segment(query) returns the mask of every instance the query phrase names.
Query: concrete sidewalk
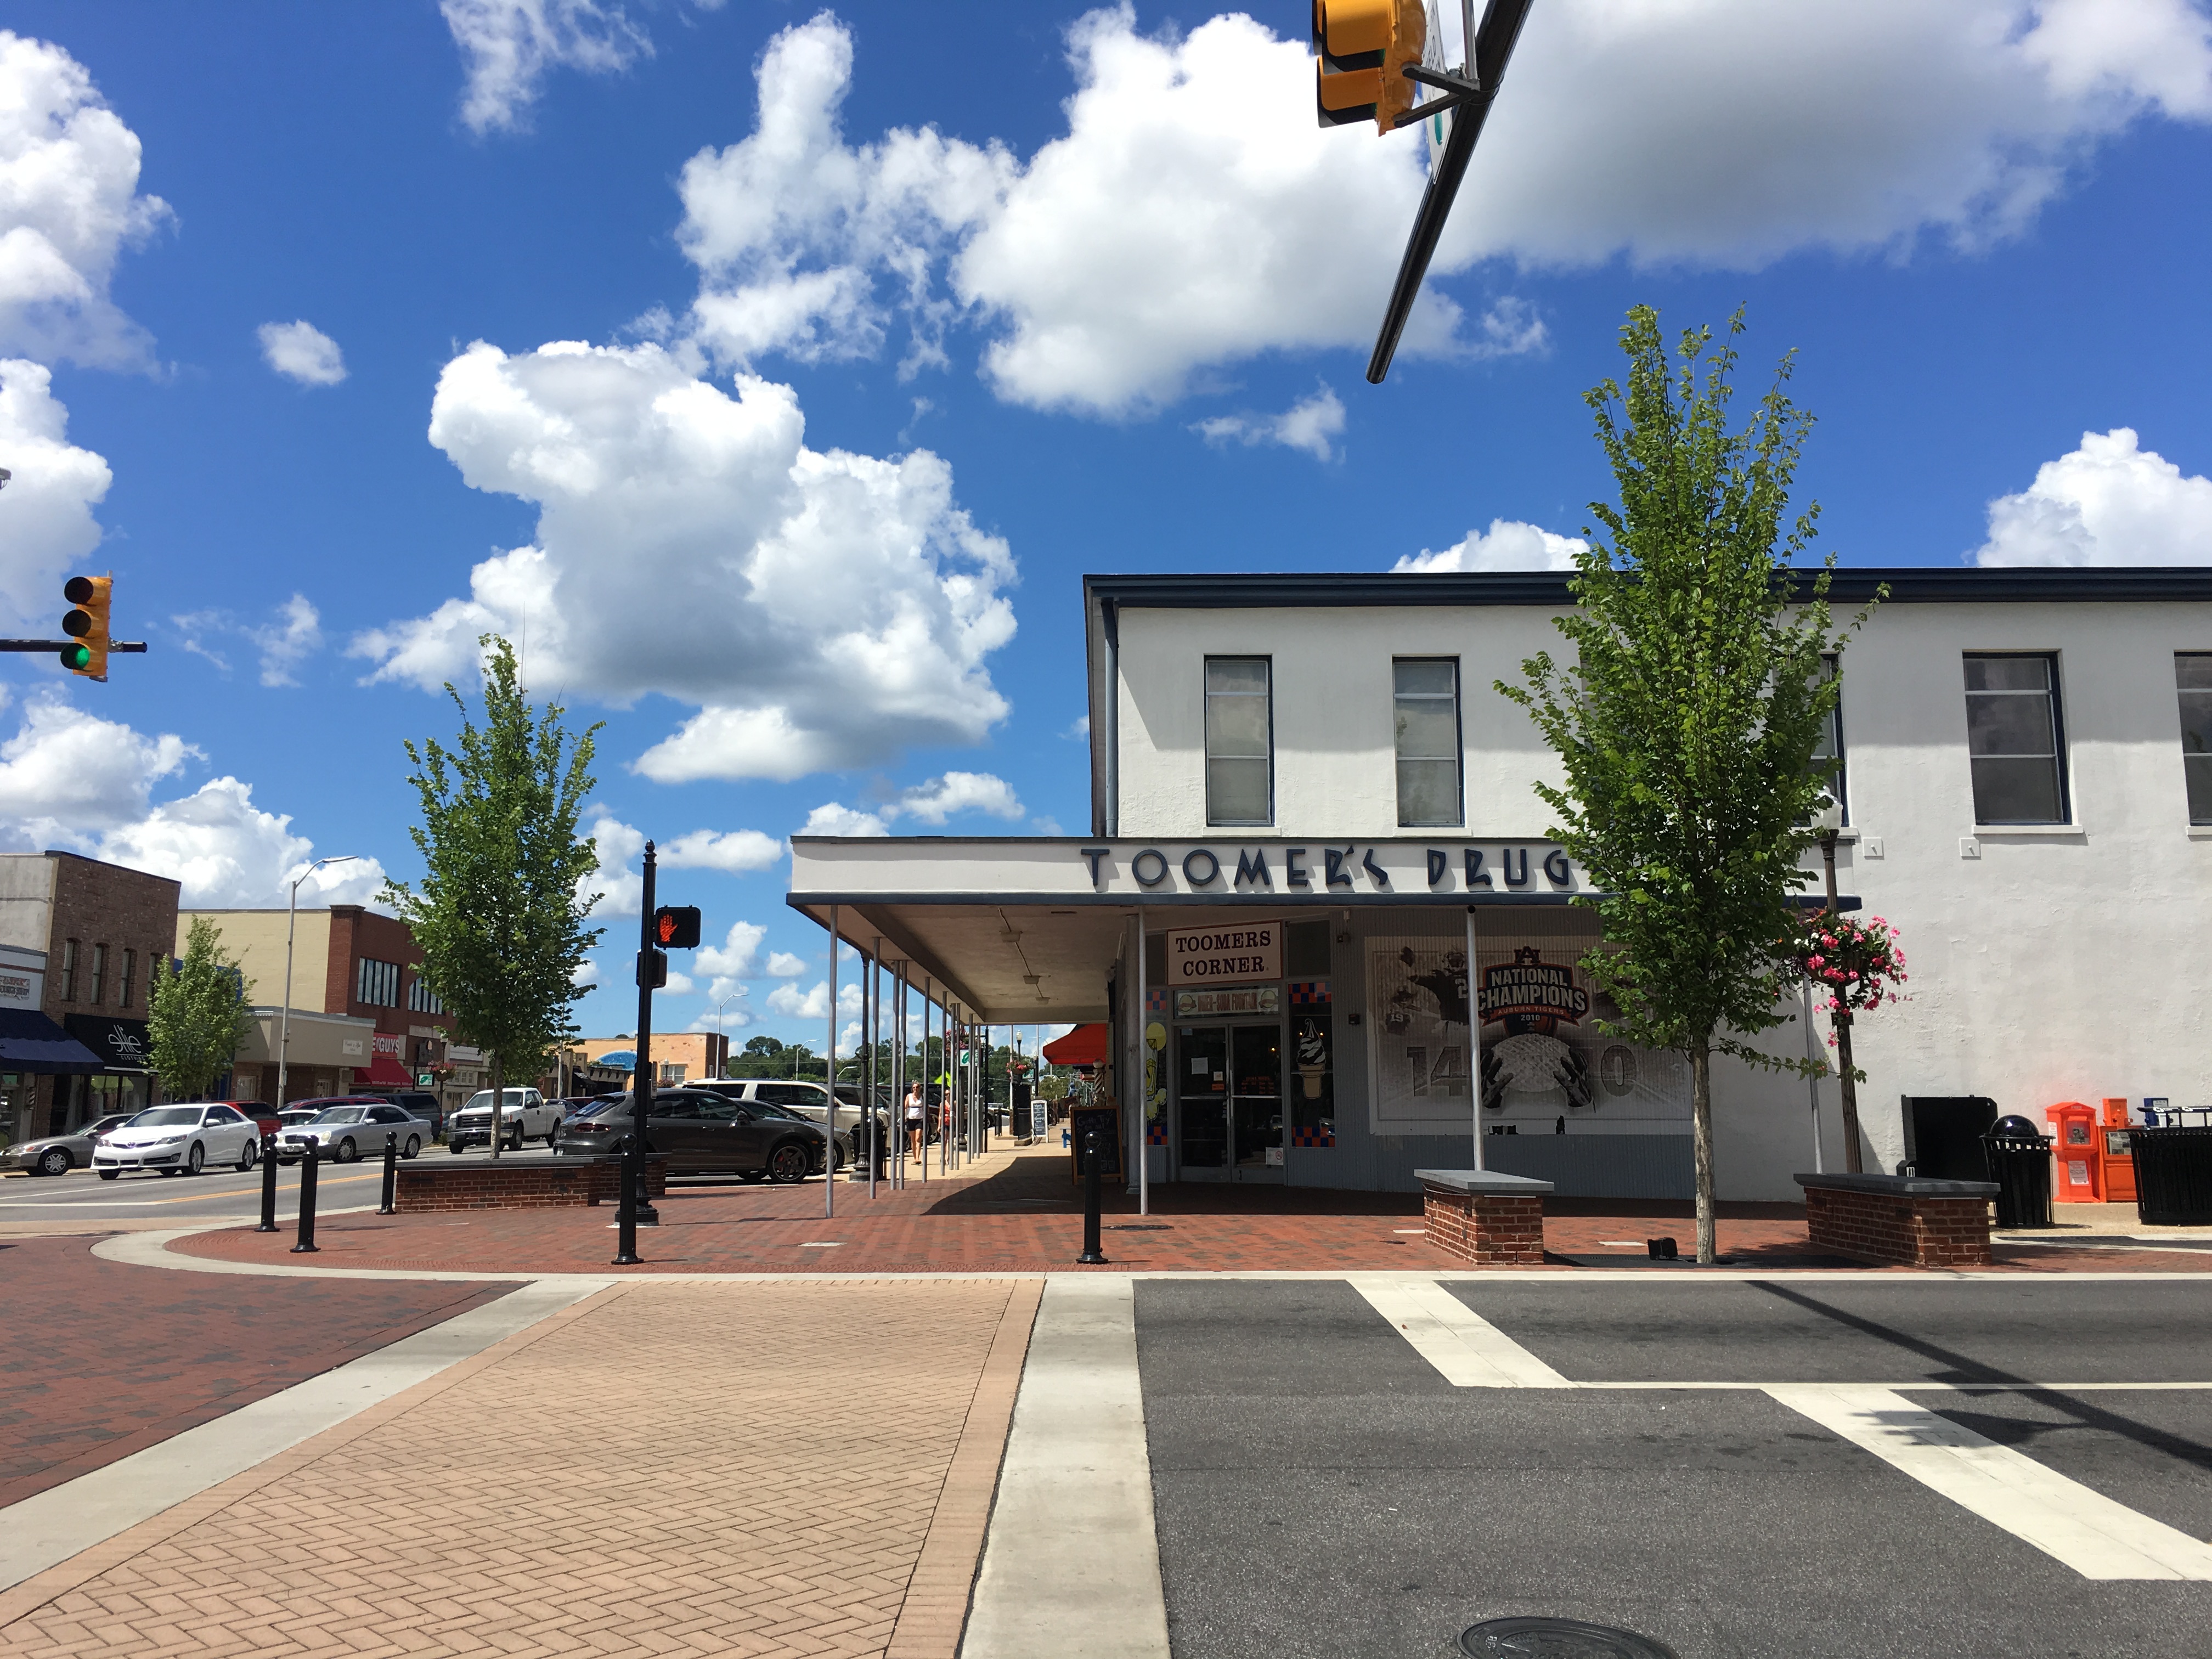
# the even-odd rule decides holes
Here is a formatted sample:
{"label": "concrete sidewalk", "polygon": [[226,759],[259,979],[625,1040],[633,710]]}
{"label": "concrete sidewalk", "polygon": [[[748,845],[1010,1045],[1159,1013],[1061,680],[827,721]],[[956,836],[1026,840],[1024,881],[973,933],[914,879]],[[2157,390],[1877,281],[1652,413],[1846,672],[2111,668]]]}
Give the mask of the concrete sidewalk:
{"label": "concrete sidewalk", "polygon": [[1036,1280],[862,1282],[806,1279],[736,1285],[661,1279],[617,1285],[0,1595],[0,1656],[394,1654],[821,1654],[951,1659],[968,1601],[1041,1285]]}

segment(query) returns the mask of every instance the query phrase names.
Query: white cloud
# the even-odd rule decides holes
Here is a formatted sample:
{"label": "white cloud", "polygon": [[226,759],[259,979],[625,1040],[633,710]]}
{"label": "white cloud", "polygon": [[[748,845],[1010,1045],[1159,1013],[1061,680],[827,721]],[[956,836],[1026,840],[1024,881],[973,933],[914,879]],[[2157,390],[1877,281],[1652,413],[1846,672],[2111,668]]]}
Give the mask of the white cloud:
{"label": "white cloud", "polygon": [[832,801],[815,807],[798,833],[801,835],[858,836],[887,836],[890,832],[884,819],[875,814],[857,811]]}
{"label": "white cloud", "polygon": [[269,323],[260,325],[258,333],[265,362],[273,371],[305,386],[335,386],[348,377],[338,343],[303,319],[286,324]]}
{"label": "white cloud", "polygon": [[994,775],[950,770],[938,777],[907,790],[880,811],[886,820],[905,815],[933,825],[941,825],[954,814],[978,812],[1009,820],[1020,818],[1024,812],[1011,785]]}
{"label": "white cloud", "polygon": [[[729,928],[723,946],[703,945],[693,953],[694,963],[701,972],[714,978],[718,985],[757,976],[761,971],[757,954],[767,931],[763,926],[739,920]],[[732,994],[726,989],[713,993],[717,998]]]}
{"label": "white cloud", "polygon": [[572,973],[572,983],[578,988],[594,986],[601,982],[602,970],[599,963],[594,960],[586,959]]}
{"label": "white cloud", "polygon": [[927,450],[890,460],[805,447],[803,418],[792,388],[741,375],[733,398],[690,372],[678,356],[651,343],[618,350],[561,343],[514,357],[479,342],[445,368],[434,403],[430,434],[474,487],[538,504],[538,541],[477,565],[469,597],[359,638],[352,649],[375,660],[374,678],[411,681],[429,689],[474,668],[481,632],[529,637],[532,678],[620,703],[655,690],[700,710],[635,763],[656,781],[799,775],[886,762],[907,745],[977,742],[1007,711],[984,660],[1012,636],[1012,561],[1003,541],[979,532],[953,501],[951,468]]}
{"label": "white cloud", "polygon": [[1419,554],[1401,556],[1392,568],[1398,573],[1463,572],[1520,570],[1570,570],[1574,568],[1574,554],[1588,546],[1581,538],[1564,537],[1524,522],[1493,519],[1487,532],[1473,530],[1459,543],[1441,551],[1422,550]]}
{"label": "white cloud", "polygon": [[467,76],[461,118],[476,132],[521,127],[548,72],[560,67],[600,74],[618,72],[653,49],[647,35],[629,21],[619,6],[604,7],[594,0],[441,0],[441,10],[464,60]]}
{"label": "white cloud", "polygon": [[611,817],[604,808],[598,808],[584,836],[593,842],[598,864],[595,871],[578,881],[578,896],[595,902],[591,914],[596,918],[639,915],[641,903],[641,867],[633,867],[631,861],[641,856],[646,838],[642,832]]}
{"label": "white cloud", "polygon": [[[42,633],[57,623],[63,606],[60,588],[66,574],[99,545],[102,532],[92,513],[112,483],[112,473],[101,456],[66,442],[67,410],[51,392],[51,372],[42,365],[18,359],[0,360],[0,460],[14,475],[0,491],[0,617],[12,625],[39,625]],[[0,34],[0,59],[4,59],[6,37]]]}
{"label": "white cloud", "polygon": [[1078,717],[1062,734],[1066,738],[1076,740],[1088,740],[1090,727],[1088,714]]}
{"label": "white cloud", "polygon": [[793,953],[783,951],[771,952],[768,960],[767,971],[771,976],[794,980],[805,972],[805,963],[803,958]]}
{"label": "white cloud", "polygon": [[2179,467],[2154,452],[2141,449],[2134,429],[2118,427],[2106,434],[2084,433],[2078,449],[2041,465],[2028,489],[1990,502],[1988,540],[1973,556],[1981,565],[2171,565],[2212,563],[2212,477],[2184,475]]}
{"label": "white cloud", "polygon": [[695,988],[695,983],[690,976],[672,968],[668,973],[665,984],[660,988],[669,994],[684,994],[691,993]]}
{"label": "white cloud", "polygon": [[151,341],[108,297],[112,269],[122,248],[145,239],[173,216],[161,198],[137,194],[142,148],[137,136],[105,104],[84,68],[59,46],[0,30],[0,348],[49,361],[62,359],[107,367],[143,367],[151,362]]}
{"label": "white cloud", "polygon": [[[769,1011],[789,1018],[825,1020],[829,1015],[828,983],[823,980],[802,994],[793,984],[781,984],[770,992],[766,1000]],[[840,1014],[858,1015],[861,1006],[860,987],[848,979],[840,986],[837,1000]]]}
{"label": "white cloud", "polygon": [[[754,1023],[754,1015],[747,1007],[739,1005],[705,1012],[693,1018],[693,1028],[726,1032],[744,1028]],[[714,990],[707,993],[709,999],[720,1003],[721,999]]]}
{"label": "white cloud", "polygon": [[1333,458],[1332,440],[1340,436],[1346,426],[1345,407],[1332,389],[1324,385],[1318,392],[1297,403],[1279,416],[1243,414],[1214,417],[1197,422],[1193,429],[1217,446],[1236,441],[1249,447],[1268,442],[1301,450],[1324,462]]}
{"label": "white cloud", "polygon": [[[907,369],[944,361],[946,327],[965,319],[987,331],[983,371],[1003,398],[1029,405],[1120,416],[1172,401],[1209,370],[1273,352],[1368,346],[1423,185],[1422,140],[1316,128],[1307,47],[1241,14],[1146,37],[1127,4],[1088,13],[1068,31],[1067,131],[1027,157],[922,130],[848,144],[838,121],[853,61],[850,33],[828,13],[780,33],[761,59],[756,133],[685,167],[682,243],[702,274],[690,325],[711,349],[738,362],[775,349],[812,358],[878,352],[903,316]],[[1433,267],[1445,276],[1494,258],[1528,266],[1681,265],[1750,270],[1802,249],[1904,256],[1923,235],[1975,248],[2021,232],[2106,138],[2146,118],[2198,121],[2212,114],[2212,56],[2204,15],[2188,0],[1872,0],[1856,5],[1775,6],[1771,0],[1556,0],[1531,21]],[[1450,299],[1431,290],[1411,320],[1406,350],[1481,357],[1541,349],[1544,326],[1522,301],[1501,299],[1470,326]]]}
{"label": "white cloud", "polygon": [[210,642],[210,635],[239,634],[252,644],[262,685],[273,688],[296,685],[295,668],[323,643],[318,610],[304,595],[296,593],[278,608],[276,620],[267,624],[242,624],[226,612],[213,611],[182,614],[171,618],[181,634],[181,642],[186,652],[204,657],[227,675],[231,670],[228,656]]}
{"label": "white cloud", "polygon": [[836,1055],[842,1058],[856,1054],[860,1047],[861,1028],[858,1020],[848,1023],[839,1032],[836,1041]]}
{"label": "white cloud", "polygon": [[[153,787],[199,753],[173,734],[148,737],[130,726],[84,713],[52,696],[27,703],[17,733],[0,744],[0,845],[27,851],[58,846],[180,881],[187,906],[269,906],[284,902],[290,880],[301,875],[314,857],[313,842],[290,831],[291,818],[255,807],[251,786],[231,775],[213,779],[189,795],[155,804]],[[325,903],[368,902],[381,885],[385,872],[374,858],[363,858],[316,871],[301,888],[302,898]]]}
{"label": "white cloud", "polygon": [[781,840],[749,829],[721,833],[701,830],[684,834],[658,850],[659,862],[671,867],[700,867],[717,869],[732,873],[744,873],[770,867],[783,858],[786,846]]}
{"label": "white cloud", "polygon": [[1048,815],[1037,815],[1031,819],[1031,831],[1037,836],[1056,837],[1062,836],[1065,832],[1056,818]]}

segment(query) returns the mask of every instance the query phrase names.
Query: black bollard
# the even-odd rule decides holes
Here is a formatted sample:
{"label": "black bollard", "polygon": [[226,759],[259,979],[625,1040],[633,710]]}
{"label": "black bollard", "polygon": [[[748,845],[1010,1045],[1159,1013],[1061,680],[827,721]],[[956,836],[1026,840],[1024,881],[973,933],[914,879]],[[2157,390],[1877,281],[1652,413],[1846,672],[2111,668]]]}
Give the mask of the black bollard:
{"label": "black bollard", "polygon": [[398,1158],[396,1132],[388,1130],[384,1158],[380,1204],[377,1213],[386,1215],[396,1213],[396,1184]]}
{"label": "black bollard", "polygon": [[1082,1154],[1085,1159],[1085,1219],[1083,1254],[1078,1258],[1079,1265],[1103,1265],[1109,1262],[1101,1248],[1101,1195],[1100,1157],[1095,1129],[1085,1135]]}
{"label": "black bollard", "polygon": [[260,1222],[255,1231],[264,1233],[276,1233],[278,1230],[276,1221],[278,1161],[276,1154],[276,1140],[274,1135],[264,1135],[261,1138],[262,1181]]}
{"label": "black bollard", "polygon": [[617,1212],[617,1254],[613,1265],[638,1265],[641,1260],[636,1251],[636,1184],[638,1175],[636,1164],[628,1155],[626,1143],[622,1153],[619,1174],[620,1188]]}
{"label": "black bollard", "polygon": [[298,1204],[297,1241],[292,1248],[292,1253],[317,1253],[318,1248],[314,1242],[315,1215],[319,1156],[319,1139],[310,1136],[306,1141],[302,1156]]}

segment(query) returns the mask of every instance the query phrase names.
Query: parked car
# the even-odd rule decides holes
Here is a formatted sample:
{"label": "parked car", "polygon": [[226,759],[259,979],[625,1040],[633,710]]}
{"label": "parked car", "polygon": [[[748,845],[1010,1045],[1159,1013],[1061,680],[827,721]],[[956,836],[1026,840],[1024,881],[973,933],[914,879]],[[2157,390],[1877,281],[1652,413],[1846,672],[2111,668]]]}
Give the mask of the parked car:
{"label": "parked car", "polygon": [[[820,1126],[823,1123],[818,1099],[812,1103],[815,1109],[764,1095],[749,1085],[758,1080],[713,1079],[696,1081],[676,1086],[711,1093],[743,1104],[749,1112],[768,1116],[781,1116]],[[854,1161],[858,1109],[849,1114],[844,1126],[832,1130],[835,1167],[842,1170]]]}
{"label": "parked car", "polygon": [[295,1106],[283,1109],[276,1113],[277,1127],[276,1133],[281,1135],[284,1129],[312,1121],[319,1113],[321,1107],[312,1105]]}
{"label": "parked car", "polygon": [[318,1144],[319,1154],[344,1164],[366,1156],[382,1157],[387,1136],[396,1136],[400,1156],[412,1159],[433,1137],[429,1121],[380,1097],[354,1097],[302,1103],[320,1109],[305,1121],[285,1127],[276,1143],[276,1155],[283,1163],[302,1158],[310,1138]]}
{"label": "parked car", "polygon": [[[789,1079],[722,1079],[690,1085],[727,1092],[750,1103],[760,1103],[787,1109],[820,1126],[828,1115],[823,1085]],[[861,1118],[860,1092],[856,1085],[839,1085],[835,1126],[841,1167],[851,1161]],[[879,1115],[878,1121],[886,1135],[890,1133],[889,1120]]]}
{"label": "parked car", "polygon": [[141,1112],[101,1137],[94,1146],[93,1168],[102,1179],[114,1180],[127,1170],[159,1170],[163,1175],[198,1174],[208,1163],[227,1164],[240,1172],[253,1168],[260,1150],[258,1125],[231,1104],[204,1103],[158,1107]]}
{"label": "parked car", "polygon": [[[671,1173],[732,1173],[750,1181],[797,1182],[823,1168],[826,1136],[819,1125],[764,1103],[752,1104],[699,1086],[655,1091],[647,1128],[655,1152],[668,1156]],[[556,1152],[569,1157],[603,1156],[616,1150],[631,1127],[631,1102],[618,1097],[603,1103],[597,1111],[572,1118],[565,1126]]]}
{"label": "parked car", "polygon": [[[506,1147],[520,1151],[527,1139],[543,1139],[550,1148],[556,1143],[562,1114],[560,1102],[547,1100],[536,1088],[510,1087],[502,1090],[501,1130]],[[485,1089],[472,1095],[449,1119],[446,1139],[448,1150],[456,1154],[472,1145],[491,1145],[493,1092]]]}
{"label": "parked car", "polygon": [[441,1099],[435,1093],[427,1091],[376,1091],[385,1099],[405,1110],[413,1117],[428,1121],[432,1127],[431,1140],[442,1139],[447,1115]]}
{"label": "parked car", "polygon": [[132,1113],[106,1115],[69,1133],[18,1142],[0,1150],[0,1169],[23,1169],[36,1176],[61,1176],[72,1169],[91,1165],[94,1144],[100,1136],[131,1120]]}

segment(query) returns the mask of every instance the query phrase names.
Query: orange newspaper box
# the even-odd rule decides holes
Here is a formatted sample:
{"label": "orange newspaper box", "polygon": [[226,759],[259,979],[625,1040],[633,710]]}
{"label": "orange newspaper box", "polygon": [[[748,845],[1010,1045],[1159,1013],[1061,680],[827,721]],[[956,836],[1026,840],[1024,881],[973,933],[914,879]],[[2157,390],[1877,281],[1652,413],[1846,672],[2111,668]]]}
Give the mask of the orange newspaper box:
{"label": "orange newspaper box", "polygon": [[2052,1197],[2060,1203],[2095,1203],[2103,1201],[2100,1132],[2096,1110],[2082,1102],[2060,1102],[2046,1108],[2044,1114],[2054,1127]]}
{"label": "orange newspaper box", "polygon": [[2137,1199],[2129,1127],[2128,1103],[2125,1097],[2104,1097],[2102,1101],[2101,1159],[2105,1201],[2115,1203],[2136,1203]]}

